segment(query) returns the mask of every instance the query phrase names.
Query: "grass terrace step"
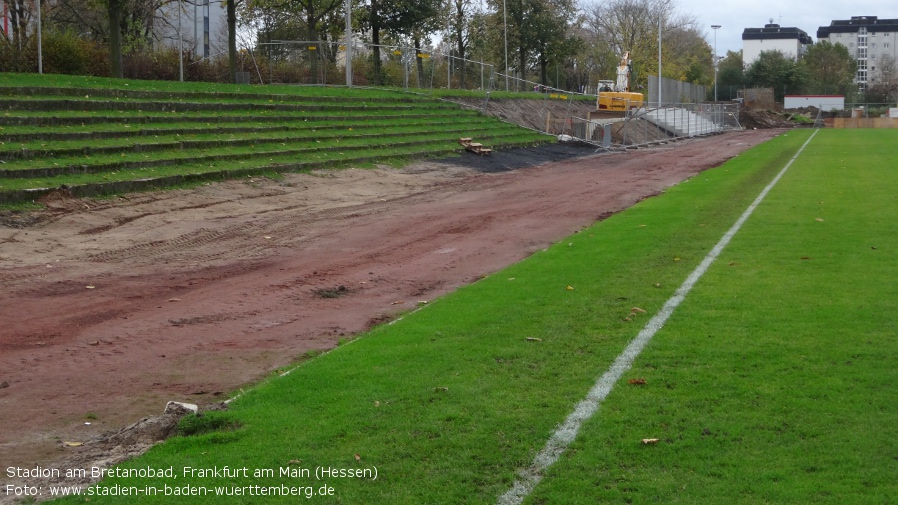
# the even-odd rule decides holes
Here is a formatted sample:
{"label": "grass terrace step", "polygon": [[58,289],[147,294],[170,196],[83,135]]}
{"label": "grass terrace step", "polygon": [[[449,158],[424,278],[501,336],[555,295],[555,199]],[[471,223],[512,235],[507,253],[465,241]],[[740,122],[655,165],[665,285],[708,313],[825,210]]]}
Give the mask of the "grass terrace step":
{"label": "grass terrace step", "polygon": [[187,92],[98,88],[88,88],[28,86],[0,86],[0,96],[54,96],[169,100],[200,99],[215,100],[295,101],[299,98],[307,100],[343,102],[362,102],[374,100],[384,102],[433,102],[432,98],[387,90],[366,90],[365,96],[354,96],[347,94],[337,94],[335,89],[303,88],[301,94],[232,92],[201,92],[193,91]]}
{"label": "grass terrace step", "polygon": [[[191,102],[149,101],[105,101],[86,99],[44,99],[38,100],[16,99],[0,99],[0,110],[45,111],[68,110],[119,110],[165,112],[216,111],[297,111],[301,112],[314,111],[364,112],[370,110],[392,111],[413,110],[414,106],[407,104],[388,104],[372,102],[344,105],[334,104],[304,103],[208,102],[195,101]],[[428,108],[435,109],[457,110],[457,106],[446,104],[433,104]]]}
{"label": "grass terrace step", "polygon": [[434,98],[395,91],[346,89],[286,88],[254,94],[251,87],[239,87],[239,91],[217,91],[224,86],[209,86],[210,92],[144,89],[39,87],[0,86],[0,204],[26,203],[54,189],[65,188],[80,197],[235,177],[450,154],[459,151],[458,138],[471,136],[492,149],[547,142],[552,139]]}
{"label": "grass terrace step", "polygon": [[[69,176],[62,181],[49,178],[26,180],[5,180],[0,183],[0,204],[11,204],[31,202],[51,192],[62,189],[77,197],[84,197],[160,188],[206,181],[230,179],[250,175],[274,174],[373,163],[388,163],[392,161],[451,155],[460,152],[456,138],[444,140],[398,143],[365,149],[344,148],[340,150],[321,148],[299,162],[284,156],[272,156],[267,163],[254,163],[232,164],[223,169],[216,163],[195,162],[189,165],[168,166],[158,165],[154,168],[139,170],[123,170],[106,174],[88,174]],[[497,149],[535,145],[547,142],[546,137],[536,138],[532,133],[492,136],[491,148]]]}
{"label": "grass terrace step", "polygon": [[[127,167],[136,168],[185,159],[202,159],[213,157],[218,160],[234,159],[239,160],[245,157],[278,153],[300,154],[308,149],[318,149],[351,146],[355,148],[365,148],[402,138],[413,138],[442,139],[449,135],[454,141],[461,135],[480,132],[479,138],[485,139],[503,135],[518,135],[519,131],[510,129],[500,130],[494,128],[470,127],[426,132],[419,131],[374,133],[361,135],[334,135],[315,138],[267,138],[169,142],[150,144],[135,144],[129,150],[131,154],[162,152],[162,157],[144,161],[119,161],[109,164],[102,163],[107,159],[119,159],[127,155],[123,146],[115,146],[95,148],[63,149],[57,152],[38,152],[44,159],[32,160],[25,156],[33,151],[22,151],[22,158],[13,163],[6,163],[0,170],[0,178],[20,178],[47,177],[73,173],[95,173]],[[249,148],[248,153],[207,155],[208,148],[218,150]],[[62,156],[75,157],[79,154],[92,159],[59,167]],[[289,148],[296,145],[314,145],[326,141],[325,146],[294,149]],[[268,148],[268,151],[258,152],[256,148]],[[174,157],[166,159],[169,154]]]}
{"label": "grass terrace step", "polygon": [[397,119],[406,118],[413,119],[466,116],[477,117],[478,113],[468,110],[447,108],[440,110],[420,108],[397,113],[393,111],[375,110],[366,111],[364,115],[356,114],[341,114],[303,113],[247,116],[245,113],[233,112],[211,115],[184,113],[147,114],[139,111],[121,111],[121,115],[114,116],[104,115],[85,115],[85,111],[61,111],[52,114],[36,112],[5,113],[0,119],[0,127],[8,127],[81,126],[111,123],[138,124],[161,124],[181,120],[206,123],[223,122],[238,123],[259,121],[274,122],[295,122],[320,120],[343,121],[355,121],[374,118],[385,119]]}
{"label": "grass terrace step", "polygon": [[[6,161],[60,156],[93,155],[109,152],[131,151],[144,152],[171,149],[226,147],[300,140],[318,140],[326,138],[364,137],[375,138],[393,132],[411,135],[451,131],[462,133],[496,128],[495,123],[483,118],[471,120],[454,120],[437,125],[431,122],[395,122],[391,124],[375,123],[358,123],[351,126],[343,125],[311,124],[299,127],[290,126],[272,127],[265,129],[244,129],[238,132],[219,129],[194,128],[190,129],[156,130],[151,133],[135,132],[105,132],[99,136],[82,133],[69,134],[76,140],[54,140],[42,139],[20,142],[16,145],[4,145],[0,150],[0,160]],[[88,145],[83,144],[85,139],[94,140]],[[229,134],[228,138],[222,138],[223,133]]]}

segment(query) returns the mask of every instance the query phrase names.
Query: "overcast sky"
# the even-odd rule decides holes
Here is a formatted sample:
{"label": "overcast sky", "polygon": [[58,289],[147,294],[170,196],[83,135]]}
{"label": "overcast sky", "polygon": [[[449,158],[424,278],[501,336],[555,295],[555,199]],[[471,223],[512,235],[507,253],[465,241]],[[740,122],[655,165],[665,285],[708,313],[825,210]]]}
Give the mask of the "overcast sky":
{"label": "overcast sky", "polygon": [[772,20],[783,27],[796,27],[808,33],[814,42],[817,42],[817,29],[822,26],[829,26],[832,20],[845,20],[855,16],[877,16],[881,19],[898,19],[898,2],[878,0],[813,0],[801,2],[786,0],[672,0],[678,7],[680,13],[693,15],[706,34],[706,40],[714,47],[714,31],[710,27],[714,25],[722,25],[717,31],[717,54],[725,57],[727,50],[736,51],[742,48],[741,34],[745,28],[761,28]]}

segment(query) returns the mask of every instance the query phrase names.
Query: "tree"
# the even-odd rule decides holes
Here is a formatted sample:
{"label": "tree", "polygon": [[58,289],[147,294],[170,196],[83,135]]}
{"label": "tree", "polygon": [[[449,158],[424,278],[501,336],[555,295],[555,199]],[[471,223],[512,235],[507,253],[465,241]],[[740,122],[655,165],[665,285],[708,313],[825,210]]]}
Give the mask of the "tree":
{"label": "tree", "polygon": [[422,43],[430,32],[436,29],[440,23],[439,15],[440,11],[440,0],[394,0],[381,11],[384,28],[397,35],[412,38],[414,45],[419,87],[424,80],[423,72]]}
{"label": "tree", "polygon": [[721,100],[731,100],[737,98],[737,90],[745,85],[745,74],[743,65],[742,50],[737,51],[728,51],[726,57],[722,59],[718,62],[718,98]]}
{"label": "tree", "polygon": [[459,59],[460,73],[460,87],[465,89],[466,81],[466,74],[465,76],[467,50],[470,42],[470,17],[469,12],[471,4],[471,0],[449,0],[450,14],[449,13],[450,30],[454,39],[456,54]]}
{"label": "tree", "polygon": [[804,67],[797,62],[785,56],[781,51],[775,50],[771,51],[762,51],[757,59],[752,64],[746,73],[746,79],[749,85],[757,87],[773,87],[775,100],[779,102],[783,102],[785,94],[801,92],[806,81]]}
{"label": "tree", "polygon": [[895,103],[898,98],[898,66],[894,57],[887,55],[882,55],[876,62],[875,68],[866,94],[866,100],[871,103]]}
{"label": "tree", "polygon": [[127,0],[107,0],[107,9],[109,26],[108,37],[110,54],[111,74],[112,78],[123,78],[122,53],[122,45],[121,28],[123,13]]}
{"label": "tree", "polygon": [[313,42],[317,52],[310,57],[311,69],[311,75],[317,79],[318,73],[318,59],[322,49],[320,43],[323,31],[322,26],[329,16],[336,11],[340,10],[343,4],[343,0],[288,0],[288,5],[298,6],[299,7],[308,32],[309,39]]}
{"label": "tree", "polygon": [[[690,78],[705,82],[711,63],[711,49],[701,35],[694,17],[676,14],[674,5],[668,0],[610,0],[603,3],[597,3],[588,8],[586,14],[586,26],[596,40],[601,40],[612,54],[604,59],[617,62],[625,52],[629,51],[635,74],[631,81],[631,88],[636,89],[647,85],[648,73],[656,68],[659,21],[662,29],[662,50],[664,63],[663,72],[666,76],[681,79]],[[607,69],[603,78],[612,79],[615,74]]]}
{"label": "tree", "polygon": [[826,40],[822,40],[808,48],[801,61],[808,78],[806,92],[814,94],[846,94],[852,85],[857,69],[856,61],[851,57],[847,48],[839,43],[833,44]]}
{"label": "tree", "polygon": [[571,25],[576,12],[572,0],[546,0],[534,9],[533,17],[531,23],[534,48],[540,73],[540,83],[548,86],[547,70],[549,65],[553,61],[556,65],[565,59],[572,58],[579,48],[580,40],[572,34]]}

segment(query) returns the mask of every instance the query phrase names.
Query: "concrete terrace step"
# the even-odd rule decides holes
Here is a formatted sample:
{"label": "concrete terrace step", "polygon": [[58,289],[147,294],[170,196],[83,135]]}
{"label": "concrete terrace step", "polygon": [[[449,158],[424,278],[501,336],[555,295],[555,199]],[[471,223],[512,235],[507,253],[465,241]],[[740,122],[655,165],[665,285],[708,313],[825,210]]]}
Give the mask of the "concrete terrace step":
{"label": "concrete terrace step", "polygon": [[715,123],[705,116],[696,113],[683,108],[670,107],[646,111],[641,108],[640,113],[644,114],[646,119],[659,127],[678,137],[690,137],[709,134],[718,132],[722,130],[721,125]]}

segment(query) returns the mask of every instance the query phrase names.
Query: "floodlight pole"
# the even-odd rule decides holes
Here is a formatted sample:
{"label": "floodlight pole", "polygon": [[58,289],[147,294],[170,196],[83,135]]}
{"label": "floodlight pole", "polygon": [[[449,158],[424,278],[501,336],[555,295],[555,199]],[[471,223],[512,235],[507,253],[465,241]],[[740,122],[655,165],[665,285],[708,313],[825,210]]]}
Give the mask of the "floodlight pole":
{"label": "floodlight pole", "polygon": [[345,0],[345,48],[344,52],[345,56],[346,82],[346,87],[352,87],[353,82],[352,65],[352,37],[351,14],[351,0]]}
{"label": "floodlight pole", "polygon": [[37,0],[37,41],[38,63],[38,73],[41,74],[43,73],[42,68],[42,40],[41,9],[41,0]]}
{"label": "floodlight pole", "polygon": [[713,57],[714,73],[714,101],[717,102],[718,100],[718,60],[716,38],[717,40],[717,31],[722,25],[712,25],[711,27],[714,31],[714,53]]}
{"label": "floodlight pole", "polygon": [[178,5],[178,31],[179,53],[179,81],[182,82],[184,81],[183,70],[183,51],[182,26],[182,4],[181,0],[179,0]]}
{"label": "floodlight pole", "polygon": [[658,94],[657,98],[658,102],[658,109],[662,108],[661,107],[662,99],[661,94],[662,86],[661,82],[662,68],[662,25],[663,13],[659,11],[658,32],[658,77],[657,88]]}
{"label": "floodlight pole", "polygon": [[508,91],[508,75],[509,71],[508,64],[508,53],[507,30],[507,15],[506,2],[507,1],[503,0],[503,16],[504,38],[504,48],[505,70],[505,75],[506,91]]}

